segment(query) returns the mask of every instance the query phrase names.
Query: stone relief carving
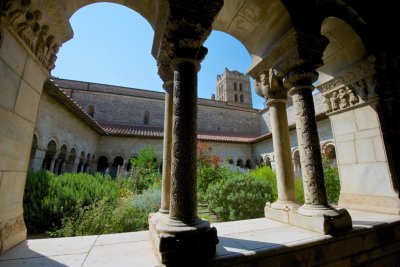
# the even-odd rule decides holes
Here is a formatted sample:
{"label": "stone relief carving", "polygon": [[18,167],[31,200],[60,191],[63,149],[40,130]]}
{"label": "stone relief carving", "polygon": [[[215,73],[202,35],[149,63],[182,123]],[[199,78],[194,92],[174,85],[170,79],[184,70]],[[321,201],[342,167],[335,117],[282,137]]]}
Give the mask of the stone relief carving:
{"label": "stone relief carving", "polygon": [[[325,93],[323,93],[325,100],[325,106],[327,113],[329,113],[350,108],[363,103],[369,100],[375,96],[375,90],[374,92],[375,85],[373,81],[376,79],[372,78],[367,82],[366,78],[335,88],[336,89]],[[368,83],[372,84],[371,86],[368,86]]]}
{"label": "stone relief carving", "polygon": [[0,14],[7,20],[9,24],[40,61],[46,69],[51,70],[55,67],[56,55],[59,49],[59,45],[57,44],[54,36],[50,34],[50,27],[42,23],[42,13],[38,10],[34,10],[31,4],[31,0],[24,0],[20,1],[8,1],[0,7],[3,9]]}
{"label": "stone relief carving", "polygon": [[275,69],[271,68],[268,72],[264,72],[260,75],[259,80],[254,78],[254,83],[256,92],[259,96],[264,97],[266,101],[276,99],[287,99],[287,89],[283,85],[281,74]]}

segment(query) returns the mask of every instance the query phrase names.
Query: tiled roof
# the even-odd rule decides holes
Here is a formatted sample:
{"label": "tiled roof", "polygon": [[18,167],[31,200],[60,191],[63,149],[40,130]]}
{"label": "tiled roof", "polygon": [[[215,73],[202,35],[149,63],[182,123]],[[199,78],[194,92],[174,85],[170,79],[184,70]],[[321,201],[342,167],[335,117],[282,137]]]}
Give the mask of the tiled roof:
{"label": "tiled roof", "polygon": [[163,128],[150,126],[138,125],[117,124],[113,123],[101,122],[99,123],[106,133],[110,135],[131,136],[153,137],[157,137],[162,138],[163,136]]}
{"label": "tiled roof", "polygon": [[[118,124],[114,123],[104,122],[100,122],[100,124],[103,129],[108,135],[125,136],[149,137],[152,138],[163,138],[163,128],[151,126],[139,125]],[[220,134],[210,133],[198,133],[198,139],[204,141],[228,142],[243,143],[251,143],[257,136],[237,136]]]}

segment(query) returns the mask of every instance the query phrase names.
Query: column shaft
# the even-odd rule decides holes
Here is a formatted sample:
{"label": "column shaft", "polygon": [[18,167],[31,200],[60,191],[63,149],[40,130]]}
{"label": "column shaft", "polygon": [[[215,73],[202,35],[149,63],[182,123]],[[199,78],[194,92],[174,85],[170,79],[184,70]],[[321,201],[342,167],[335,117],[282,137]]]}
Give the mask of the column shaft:
{"label": "column shaft", "polygon": [[171,171],[171,161],[172,139],[172,133],[173,111],[173,82],[168,82],[164,84],[165,90],[165,104],[164,127],[163,152],[162,178],[162,185],[161,206],[159,211],[162,213],[169,213],[170,197]]}
{"label": "column shaft", "polygon": [[[286,111],[286,99],[275,99],[267,102],[268,107],[269,106],[272,129],[272,137],[275,156],[277,184],[278,192],[278,201],[274,204],[277,206],[284,204],[279,202],[295,202],[295,190],[293,168],[291,162],[290,141],[289,136],[288,123]],[[274,207],[273,203],[272,207]]]}
{"label": "column shaft", "polygon": [[170,218],[185,222],[189,222],[197,218],[197,201],[196,178],[197,138],[197,67],[194,62],[187,60],[181,60],[173,65],[174,69],[174,93],[173,102],[174,100],[173,115],[172,159],[171,186]]}
{"label": "column shaft", "polygon": [[315,112],[312,94],[313,85],[301,86],[295,87],[291,90],[296,116],[296,128],[299,145],[300,158],[302,171],[302,175],[304,190],[305,205],[311,205],[328,206],[327,196],[325,187],[322,160],[319,140],[315,116]]}

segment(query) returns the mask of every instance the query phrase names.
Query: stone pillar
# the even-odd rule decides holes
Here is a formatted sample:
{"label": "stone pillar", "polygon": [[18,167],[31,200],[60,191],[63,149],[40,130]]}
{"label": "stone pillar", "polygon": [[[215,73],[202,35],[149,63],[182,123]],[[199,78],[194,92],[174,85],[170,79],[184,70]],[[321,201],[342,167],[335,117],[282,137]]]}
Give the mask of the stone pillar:
{"label": "stone pillar", "polygon": [[171,161],[172,139],[172,133],[173,111],[173,81],[169,81],[164,83],[165,95],[165,104],[164,127],[163,152],[162,180],[162,187],[161,206],[159,212],[161,213],[168,214],[170,205],[170,193],[171,171]]}
{"label": "stone pillar", "polygon": [[302,175],[304,187],[304,192],[305,204],[299,208],[298,212],[304,215],[330,214],[332,210],[327,201],[327,195],[325,187],[323,170],[319,139],[315,117],[314,105],[313,103],[312,92],[314,88],[311,84],[307,85],[295,85],[289,92],[292,97],[296,116],[296,127],[301,163],[301,167],[303,171]]}
{"label": "stone pillar", "polygon": [[319,232],[328,233],[350,229],[352,226],[351,218],[348,212],[344,209],[336,209],[329,205],[325,186],[321,152],[316,121],[312,92],[315,88],[312,84],[318,76],[316,71],[303,70],[299,72],[296,71],[289,73],[287,81],[291,88],[289,93],[292,97],[295,113],[296,127],[300,156],[300,160],[304,190],[304,196],[305,202],[289,219],[291,223],[306,228]]}
{"label": "stone pillar", "polygon": [[287,94],[287,89],[283,86],[282,79],[272,68],[267,72],[265,72],[260,75],[260,82],[256,79],[256,91],[259,95],[264,97],[269,108],[272,130],[272,136],[274,151],[274,157],[278,194],[278,198],[273,204],[267,203],[265,210],[265,216],[272,219],[288,223],[289,219],[287,211],[299,208],[295,198],[295,188],[293,171],[293,167],[291,164],[291,155],[289,133],[287,116],[286,112]]}
{"label": "stone pillar", "polygon": [[266,103],[270,108],[270,113],[272,129],[272,136],[275,155],[277,181],[278,195],[278,200],[272,204],[272,208],[282,209],[295,204],[295,190],[293,170],[291,163],[290,145],[288,125],[286,110],[287,99],[285,98],[271,99]]}
{"label": "stone pillar", "polygon": [[[197,75],[200,65],[198,60],[183,58],[176,58],[171,65],[174,73],[172,140],[172,153],[170,197],[169,215],[161,217],[156,223],[155,230],[150,230],[154,237],[157,249],[163,263],[169,263],[179,261],[187,262],[196,259],[201,260],[214,256],[218,240],[215,226],[211,228],[209,222],[201,219],[197,215],[197,197],[196,178],[197,156]],[[150,224],[155,221],[150,219]],[[164,208],[168,206],[164,202]]]}
{"label": "stone pillar", "polygon": [[52,157],[49,171],[51,172],[56,173],[55,170],[56,166],[57,168],[56,163],[57,158],[58,160],[59,152],[56,152],[56,154]]}
{"label": "stone pillar", "polygon": [[33,159],[32,166],[32,171],[38,171],[42,169],[43,160],[45,159],[46,151],[46,149],[44,149],[37,147],[35,155]]}

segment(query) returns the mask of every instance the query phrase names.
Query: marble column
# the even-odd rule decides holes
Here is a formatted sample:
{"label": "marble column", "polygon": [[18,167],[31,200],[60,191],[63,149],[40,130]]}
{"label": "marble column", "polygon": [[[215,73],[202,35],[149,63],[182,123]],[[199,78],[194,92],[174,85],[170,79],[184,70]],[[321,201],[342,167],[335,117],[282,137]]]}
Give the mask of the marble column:
{"label": "marble column", "polygon": [[166,81],[163,86],[165,90],[165,104],[164,127],[163,152],[162,178],[162,185],[161,206],[159,212],[165,214],[169,214],[170,200],[170,195],[171,173],[171,161],[172,139],[172,134],[173,112],[173,81]]}
{"label": "marble column", "polygon": [[197,75],[200,65],[197,60],[185,58],[175,58],[171,65],[174,73],[173,109],[171,170],[170,199],[169,214],[166,216],[161,216],[156,222],[155,228],[153,231],[150,220],[150,232],[154,237],[156,247],[162,262],[167,264],[178,261],[185,262],[193,260],[202,260],[211,257],[215,254],[218,241],[217,232],[215,227],[211,227],[208,221],[200,219],[197,215],[197,196],[196,179],[197,157]]}
{"label": "marble column", "polygon": [[[312,92],[314,89],[311,78],[308,83],[297,83],[292,86],[289,93],[292,97],[295,113],[295,117],[297,136],[299,145],[300,159],[304,189],[304,194],[305,204],[298,209],[298,213],[304,215],[311,216],[320,214],[336,216],[336,212],[328,203],[326,190],[325,186],[322,159],[316,121]],[[318,74],[309,74],[313,76]]]}
{"label": "marble column", "polygon": [[267,101],[269,108],[271,121],[273,146],[275,155],[275,161],[276,165],[275,168],[277,180],[278,200],[273,203],[271,207],[277,209],[285,209],[299,206],[294,202],[296,201],[295,194],[295,187],[293,169],[291,157],[288,123],[286,111],[287,95],[286,91],[283,87],[284,93],[284,97],[278,98],[272,98]]}

